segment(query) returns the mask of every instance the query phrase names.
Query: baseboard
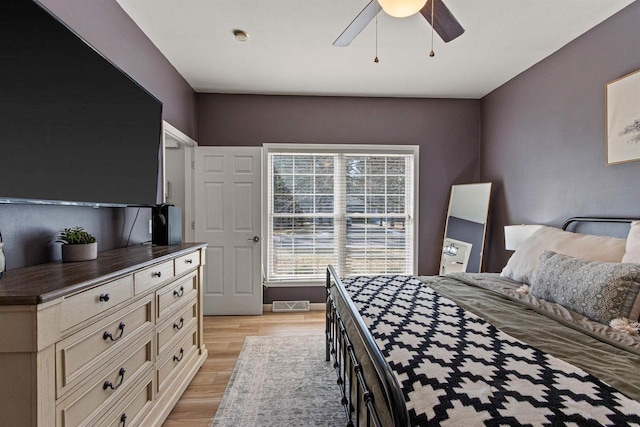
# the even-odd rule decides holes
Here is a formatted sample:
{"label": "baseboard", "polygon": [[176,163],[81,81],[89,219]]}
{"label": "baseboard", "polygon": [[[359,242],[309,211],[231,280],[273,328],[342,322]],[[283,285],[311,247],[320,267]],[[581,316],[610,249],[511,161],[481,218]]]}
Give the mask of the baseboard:
{"label": "baseboard", "polygon": [[[326,309],[326,303],[311,303],[309,304],[310,308],[310,311],[325,311]],[[263,304],[263,312],[272,312],[272,304]]]}

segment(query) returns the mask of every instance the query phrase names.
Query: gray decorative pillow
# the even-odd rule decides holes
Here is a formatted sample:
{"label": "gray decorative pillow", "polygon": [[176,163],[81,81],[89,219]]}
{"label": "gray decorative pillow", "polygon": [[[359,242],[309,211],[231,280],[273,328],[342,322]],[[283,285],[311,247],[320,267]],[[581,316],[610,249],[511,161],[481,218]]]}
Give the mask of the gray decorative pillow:
{"label": "gray decorative pillow", "polygon": [[640,308],[640,264],[632,264],[610,263],[584,260],[549,251],[544,251],[534,272],[529,294],[547,301],[554,302],[590,318],[595,321],[607,324],[613,319],[621,317],[637,319]]}

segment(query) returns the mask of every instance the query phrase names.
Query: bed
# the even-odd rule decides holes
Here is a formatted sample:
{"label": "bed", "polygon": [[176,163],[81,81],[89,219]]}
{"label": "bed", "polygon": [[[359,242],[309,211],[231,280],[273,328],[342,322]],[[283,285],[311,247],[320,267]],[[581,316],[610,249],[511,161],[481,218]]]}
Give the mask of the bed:
{"label": "bed", "polygon": [[[571,218],[561,229],[546,228],[524,248],[516,251],[501,274],[479,273],[475,274],[457,273],[440,277],[387,276],[359,277],[340,280],[330,265],[327,271],[326,357],[333,362],[341,392],[346,426],[499,425],[609,425],[613,426],[640,425],[640,341],[637,322],[640,309],[640,267],[630,255],[637,256],[640,251],[640,223],[633,223],[627,240],[570,233],[564,230],[576,223],[630,223],[633,219],[607,218]],[[616,278],[615,286],[593,293],[593,283]],[[576,286],[584,286],[586,303],[574,295]],[[635,229],[635,242],[630,238]]]}

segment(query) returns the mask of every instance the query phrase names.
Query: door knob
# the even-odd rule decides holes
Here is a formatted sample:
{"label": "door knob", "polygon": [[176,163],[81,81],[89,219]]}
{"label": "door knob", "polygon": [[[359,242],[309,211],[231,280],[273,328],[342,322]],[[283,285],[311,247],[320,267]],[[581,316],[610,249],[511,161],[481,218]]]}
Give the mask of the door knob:
{"label": "door knob", "polygon": [[250,238],[246,240],[252,241],[256,243],[260,241],[260,237],[259,236],[255,236],[252,238]]}

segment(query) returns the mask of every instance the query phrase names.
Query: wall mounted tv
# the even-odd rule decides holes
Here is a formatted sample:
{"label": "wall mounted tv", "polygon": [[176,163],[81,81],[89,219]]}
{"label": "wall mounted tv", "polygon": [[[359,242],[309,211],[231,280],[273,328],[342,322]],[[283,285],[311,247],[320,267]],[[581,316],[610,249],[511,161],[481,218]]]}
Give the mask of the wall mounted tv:
{"label": "wall mounted tv", "polygon": [[0,142],[0,202],[70,203],[113,206],[155,205],[158,176],[158,162],[162,124],[162,103],[90,46],[37,2],[29,0],[3,0],[0,4]]}

